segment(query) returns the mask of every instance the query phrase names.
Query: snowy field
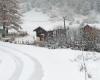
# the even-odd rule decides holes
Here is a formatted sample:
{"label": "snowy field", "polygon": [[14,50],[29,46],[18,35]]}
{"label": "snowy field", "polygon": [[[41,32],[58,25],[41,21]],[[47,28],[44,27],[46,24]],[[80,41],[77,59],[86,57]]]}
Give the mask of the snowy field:
{"label": "snowy field", "polygon": [[[81,57],[82,53],[81,51],[76,51],[69,49],[64,49],[50,50],[45,48],[33,47],[35,46],[19,45],[6,43],[0,42],[0,80],[84,80],[84,72],[80,72],[80,66],[82,62]],[[85,54],[86,58],[86,63],[88,72],[92,75],[92,78],[87,80],[100,80],[100,64],[99,57],[100,59],[100,54],[94,52],[94,54],[93,54],[90,52],[83,52]]]}

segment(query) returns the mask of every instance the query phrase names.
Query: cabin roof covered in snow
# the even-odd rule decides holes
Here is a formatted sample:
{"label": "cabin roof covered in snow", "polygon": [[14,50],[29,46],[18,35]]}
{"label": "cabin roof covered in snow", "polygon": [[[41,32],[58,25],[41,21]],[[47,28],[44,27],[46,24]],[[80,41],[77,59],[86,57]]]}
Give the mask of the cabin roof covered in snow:
{"label": "cabin roof covered in snow", "polygon": [[38,32],[36,31],[40,30],[47,32],[46,31],[46,30],[39,26],[39,27],[33,30],[34,31]]}
{"label": "cabin roof covered in snow", "polygon": [[88,24],[84,25],[84,27],[88,26],[92,28],[94,28],[100,30],[100,24]]}

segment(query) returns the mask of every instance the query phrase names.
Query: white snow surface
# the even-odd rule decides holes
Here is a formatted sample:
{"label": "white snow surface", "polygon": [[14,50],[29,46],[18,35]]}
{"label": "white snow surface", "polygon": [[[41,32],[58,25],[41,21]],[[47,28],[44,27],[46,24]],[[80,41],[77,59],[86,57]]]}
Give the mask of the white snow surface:
{"label": "white snow surface", "polygon": [[[53,50],[44,48],[34,47],[36,46],[20,45],[12,44],[8,43],[0,42],[0,80],[84,80],[84,73],[83,73],[79,71],[80,69],[81,60],[80,60],[76,57],[81,54],[83,53],[81,51],[77,51],[69,49],[59,49]],[[92,60],[94,56],[92,56],[92,52],[84,52],[84,54],[88,53],[90,54],[89,56],[90,60],[86,61],[88,71],[92,74],[92,79],[88,79],[91,80],[100,80],[100,75],[99,77],[100,71],[100,61],[99,61],[100,54],[96,53],[98,58]],[[97,59],[98,59],[97,61],[93,61]]]}
{"label": "white snow surface", "polygon": [[35,37],[31,36],[32,35],[28,35],[24,37],[21,37],[15,38],[14,42],[19,42],[20,43],[25,42],[23,43],[28,42],[31,43],[29,44],[34,43]]}

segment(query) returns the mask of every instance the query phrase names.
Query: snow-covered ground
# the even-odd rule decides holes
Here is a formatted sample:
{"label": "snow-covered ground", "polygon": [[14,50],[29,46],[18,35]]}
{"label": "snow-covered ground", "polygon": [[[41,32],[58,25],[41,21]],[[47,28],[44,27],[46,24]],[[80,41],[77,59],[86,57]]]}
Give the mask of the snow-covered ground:
{"label": "snow-covered ground", "polygon": [[[43,73],[42,74],[42,69],[40,63],[34,58],[24,52],[22,52],[18,50],[15,49],[17,48],[12,47],[10,48],[11,45],[3,43],[0,43],[0,55],[1,59],[0,74],[0,79],[3,80],[41,80],[38,78],[41,78],[41,76]],[[27,50],[22,50],[25,51]],[[38,73],[38,77],[37,75]],[[7,45],[9,46],[6,46]]]}
{"label": "snow-covered ground", "polygon": [[[0,42],[0,80],[84,80],[84,72],[80,72],[80,68],[82,63],[83,65],[81,54],[82,56],[82,52],[81,51],[77,51],[69,49],[58,49],[54,50],[43,48],[33,46],[21,45],[12,44],[8,43]],[[49,17],[47,15],[40,12],[37,12],[33,10],[32,11],[25,13],[23,17],[23,25],[22,23],[23,30],[27,31],[30,35],[26,37],[22,38],[17,38],[16,41],[34,41],[34,37],[35,33],[33,33],[33,30],[39,26],[40,26],[47,30],[53,29],[55,26],[59,25],[63,25],[63,22],[55,22],[53,23],[49,21]],[[87,80],[100,80],[100,75],[99,77],[100,71],[100,54],[91,52],[83,52],[85,54],[86,58],[86,64],[88,72],[92,75],[92,78]],[[74,24],[73,23],[72,27],[78,26],[80,25]]]}
{"label": "snow-covered ground", "polygon": [[35,37],[30,35],[26,35],[28,36],[15,38],[14,42],[18,44],[29,44],[27,43],[32,44],[33,44],[35,39]]}
{"label": "snow-covered ground", "polygon": [[[7,43],[0,42],[0,80],[84,80],[84,73],[80,72],[80,68],[81,62],[82,64],[81,57],[79,55],[83,54],[82,53],[81,51],[76,51],[69,49],[61,49],[51,50],[44,48],[34,47],[36,46],[19,45]],[[88,71],[92,76],[93,77],[89,80],[100,80],[100,75],[99,77],[100,71],[100,62],[99,60],[100,54],[96,53],[95,54],[97,55],[92,55],[92,53],[90,52],[84,52],[84,54],[88,53],[90,55],[87,55],[87,56],[89,60],[86,61],[86,63]]]}

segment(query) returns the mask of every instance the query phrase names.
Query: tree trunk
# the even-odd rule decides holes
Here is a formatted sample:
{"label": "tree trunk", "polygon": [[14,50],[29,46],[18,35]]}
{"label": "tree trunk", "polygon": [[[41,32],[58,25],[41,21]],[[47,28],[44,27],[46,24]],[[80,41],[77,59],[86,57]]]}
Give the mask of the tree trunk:
{"label": "tree trunk", "polygon": [[3,32],[2,37],[5,37],[6,36],[6,32],[5,21],[3,24]]}
{"label": "tree trunk", "polygon": [[6,28],[6,34],[8,37],[8,28]]}

